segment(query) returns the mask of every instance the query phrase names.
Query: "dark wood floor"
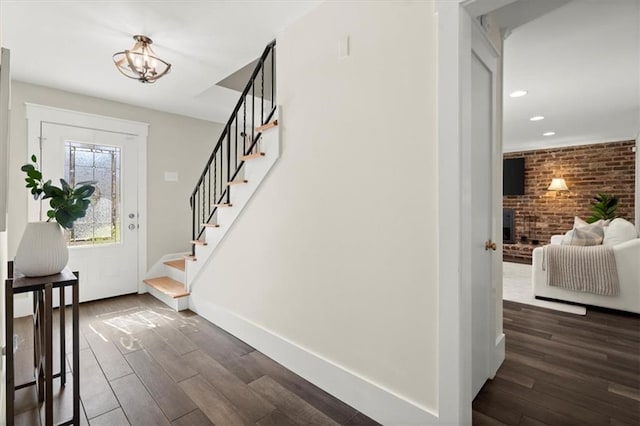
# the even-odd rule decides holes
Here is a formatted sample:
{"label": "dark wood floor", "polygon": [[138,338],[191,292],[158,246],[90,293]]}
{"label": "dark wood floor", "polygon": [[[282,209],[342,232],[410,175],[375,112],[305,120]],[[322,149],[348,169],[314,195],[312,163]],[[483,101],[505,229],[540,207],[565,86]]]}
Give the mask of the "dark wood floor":
{"label": "dark wood floor", "polygon": [[[303,424],[326,425],[377,425],[372,420],[291,372],[251,347],[191,312],[175,313],[149,295],[134,295],[81,304],[80,387],[82,407],[82,424],[117,426],[122,425],[220,425],[264,425],[283,426]],[[16,329],[19,340],[19,348],[16,354],[16,383],[28,382],[32,373],[32,338],[30,318],[17,320]],[[16,424],[40,425],[33,388],[25,388],[16,393]],[[56,389],[55,422],[71,416],[71,379],[65,389]],[[67,349],[67,365],[71,366],[71,346],[69,342]],[[60,364],[54,356],[54,365]]]}
{"label": "dark wood floor", "polygon": [[640,425],[640,318],[588,309],[585,317],[504,301],[504,328],[506,336],[506,360],[493,380],[486,383],[473,403],[473,423],[479,425],[520,425],[524,426],[547,425]]}

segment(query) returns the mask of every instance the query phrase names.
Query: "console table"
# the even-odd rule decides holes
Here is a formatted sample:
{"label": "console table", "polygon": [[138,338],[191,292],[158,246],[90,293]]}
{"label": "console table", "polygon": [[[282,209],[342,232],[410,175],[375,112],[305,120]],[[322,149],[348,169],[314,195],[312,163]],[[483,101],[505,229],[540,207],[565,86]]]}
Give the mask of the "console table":
{"label": "console table", "polygon": [[[25,277],[20,275],[19,271],[14,275],[10,264],[9,277],[5,282],[6,310],[5,316],[7,343],[6,366],[6,413],[8,424],[13,424],[15,390],[36,385],[39,403],[44,403],[44,426],[53,426],[53,378],[59,378],[62,386],[66,385],[65,349],[66,345],[65,310],[65,287],[72,287],[73,384],[73,417],[58,424],[63,425],[80,425],[79,360],[79,274],[65,269],[58,274],[42,277]],[[13,346],[14,320],[13,295],[28,292],[33,292],[34,352],[35,381],[15,385],[14,359]],[[54,289],[59,289],[60,293],[60,373],[53,374],[53,358],[52,331],[53,318],[52,299]]]}

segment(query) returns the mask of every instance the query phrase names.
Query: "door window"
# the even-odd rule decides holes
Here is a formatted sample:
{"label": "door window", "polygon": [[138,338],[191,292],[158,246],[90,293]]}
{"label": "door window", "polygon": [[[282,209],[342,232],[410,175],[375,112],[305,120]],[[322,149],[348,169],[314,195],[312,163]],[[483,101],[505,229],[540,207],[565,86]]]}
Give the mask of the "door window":
{"label": "door window", "polygon": [[121,243],[121,218],[120,173],[121,151],[120,147],[98,145],[65,141],[65,179],[72,187],[77,183],[85,181],[97,181],[96,190],[91,198],[91,203],[85,217],[78,220],[74,223],[73,229],[66,231],[67,243],[73,246]]}

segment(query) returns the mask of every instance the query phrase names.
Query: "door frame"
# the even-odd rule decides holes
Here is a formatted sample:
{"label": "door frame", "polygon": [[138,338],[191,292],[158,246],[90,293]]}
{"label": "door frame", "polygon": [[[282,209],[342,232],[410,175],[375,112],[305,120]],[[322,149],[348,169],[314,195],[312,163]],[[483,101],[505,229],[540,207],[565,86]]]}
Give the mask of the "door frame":
{"label": "door frame", "polygon": [[[471,424],[471,281],[470,262],[464,255],[470,245],[468,232],[469,216],[472,212],[465,208],[464,201],[470,198],[470,174],[466,173],[464,159],[470,152],[469,140],[464,135],[470,124],[469,115],[464,115],[465,104],[470,97],[471,49],[472,19],[510,3],[516,0],[436,0],[437,32],[437,99],[438,193],[439,260],[438,325],[439,332],[438,345],[438,416],[440,424]],[[498,335],[492,357],[492,368],[495,372],[504,358],[504,338]],[[493,158],[494,163],[493,180],[501,182],[502,176],[501,152],[494,149]],[[499,108],[496,118],[496,139],[501,147],[502,110]],[[501,228],[502,215],[493,213],[494,234]],[[502,311],[495,313],[495,330],[502,330]],[[494,207],[501,203],[501,190],[494,186]],[[492,295],[497,307],[501,301],[501,288]],[[502,266],[495,266],[501,251],[496,251],[493,272]]]}
{"label": "door frame", "polygon": [[[44,122],[122,134],[132,136],[138,150],[138,161],[137,168],[138,190],[137,205],[139,229],[138,234],[138,265],[137,272],[138,294],[145,291],[142,279],[146,274],[147,256],[147,141],[149,124],[145,123],[81,112],[30,103],[25,103],[26,108],[28,157],[35,152],[40,153],[40,145],[41,123]],[[40,202],[29,198],[28,215],[28,221],[34,221],[41,220],[39,216]]]}

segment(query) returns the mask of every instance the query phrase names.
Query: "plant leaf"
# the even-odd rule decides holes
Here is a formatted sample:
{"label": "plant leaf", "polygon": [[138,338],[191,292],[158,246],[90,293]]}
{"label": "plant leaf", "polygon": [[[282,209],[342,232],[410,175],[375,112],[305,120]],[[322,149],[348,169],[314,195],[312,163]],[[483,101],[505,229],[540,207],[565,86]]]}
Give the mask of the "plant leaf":
{"label": "plant leaf", "polygon": [[27,170],[27,175],[31,178],[35,180],[41,180],[42,178],[42,174],[40,171],[33,169],[28,171]]}
{"label": "plant leaf", "polygon": [[64,179],[60,178],[60,182],[63,190],[66,191],[70,190],[71,188],[69,184]]}
{"label": "plant leaf", "polygon": [[77,188],[73,191],[73,196],[80,199],[87,198],[91,196],[94,192],[95,191],[95,187],[88,185],[86,185],[81,187]]}

